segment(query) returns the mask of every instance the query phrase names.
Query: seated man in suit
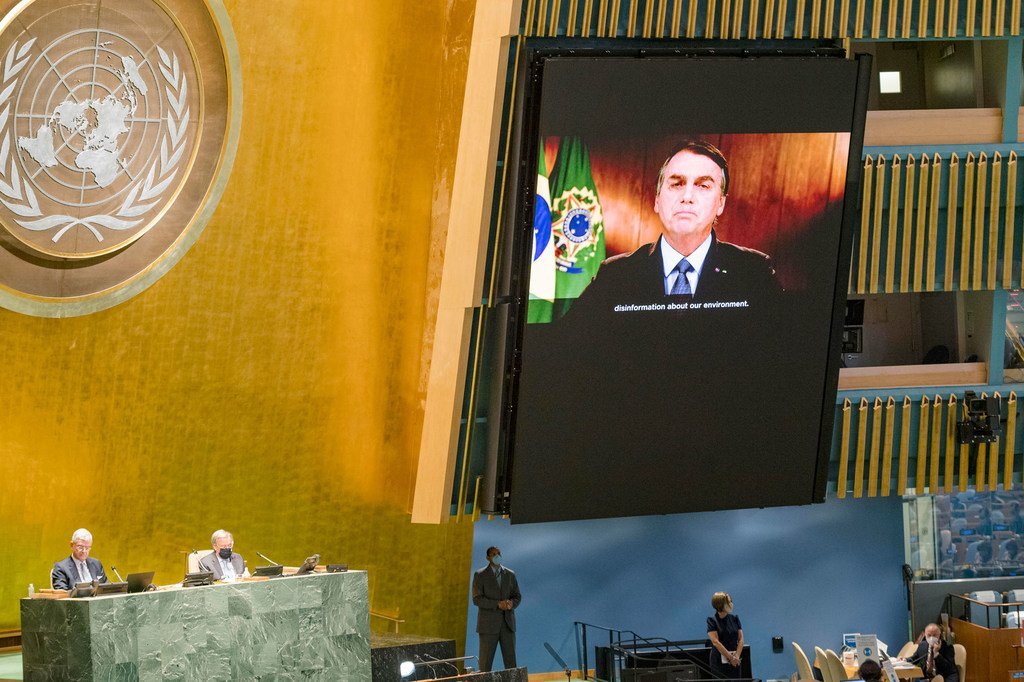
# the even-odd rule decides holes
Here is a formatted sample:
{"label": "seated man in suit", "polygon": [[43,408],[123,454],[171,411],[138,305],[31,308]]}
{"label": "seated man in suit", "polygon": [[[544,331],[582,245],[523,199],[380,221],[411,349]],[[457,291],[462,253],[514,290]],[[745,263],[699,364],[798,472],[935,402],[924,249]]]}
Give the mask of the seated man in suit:
{"label": "seated man in suit", "polygon": [[232,580],[242,577],[248,577],[249,573],[241,555],[233,552],[233,537],[231,533],[222,529],[214,532],[211,538],[213,553],[202,558],[199,562],[200,570],[212,572],[215,580]]}
{"label": "seated man in suit", "polygon": [[924,629],[924,637],[918,645],[916,652],[908,659],[920,667],[924,673],[924,679],[931,680],[938,675],[942,676],[944,682],[960,682],[959,675],[955,662],[955,652],[953,646],[945,642],[941,637],[941,629],[937,624],[931,623]]}
{"label": "seated man in suit", "polygon": [[51,574],[51,585],[53,589],[69,590],[77,583],[94,581],[105,584],[108,580],[100,561],[89,556],[94,538],[86,528],[80,528],[73,533],[70,544],[71,548],[70,556],[54,564]]}
{"label": "seated man in suit", "polygon": [[501,550],[496,547],[489,547],[486,553],[488,565],[476,571],[472,583],[472,602],[478,609],[478,618],[476,630],[479,635],[479,664],[481,672],[490,672],[496,648],[500,642],[504,668],[516,668],[515,638],[516,624],[514,611],[522,601],[515,573],[501,564]]}
{"label": "seated man in suit", "polygon": [[598,314],[611,312],[616,304],[664,301],[666,297],[682,297],[695,302],[727,301],[732,302],[748,301],[752,309],[771,302],[782,290],[768,256],[761,252],[719,240],[713,228],[725,208],[729,182],[728,163],[721,151],[709,143],[695,139],[686,141],[662,164],[653,208],[662,223],[662,235],[655,242],[642,246],[632,253],[615,256],[602,263],[597,275],[572,306],[572,314],[577,316],[579,309]]}

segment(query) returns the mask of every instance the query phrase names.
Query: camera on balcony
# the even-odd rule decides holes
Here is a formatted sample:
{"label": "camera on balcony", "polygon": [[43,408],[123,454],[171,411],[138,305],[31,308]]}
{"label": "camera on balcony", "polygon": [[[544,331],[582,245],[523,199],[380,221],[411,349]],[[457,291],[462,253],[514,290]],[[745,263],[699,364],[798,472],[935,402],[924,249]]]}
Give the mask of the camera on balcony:
{"label": "camera on balcony", "polygon": [[963,407],[965,414],[965,419],[958,421],[956,425],[957,433],[957,442],[962,445],[988,443],[994,442],[999,438],[1001,431],[1000,412],[1001,408],[999,399],[994,397],[978,398],[973,391],[966,391],[964,397]]}

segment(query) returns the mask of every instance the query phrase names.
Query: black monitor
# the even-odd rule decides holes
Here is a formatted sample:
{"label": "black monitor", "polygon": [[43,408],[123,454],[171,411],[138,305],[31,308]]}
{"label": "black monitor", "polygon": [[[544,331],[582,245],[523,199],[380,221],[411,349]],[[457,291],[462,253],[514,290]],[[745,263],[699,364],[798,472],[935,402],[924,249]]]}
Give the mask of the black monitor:
{"label": "black monitor", "polygon": [[832,433],[869,75],[869,59],[848,60],[835,45],[804,41],[765,49],[702,43],[676,47],[526,50],[521,118],[516,212],[508,278],[511,303],[502,431],[494,509],[510,513],[513,523],[802,504],[824,500]]}
{"label": "black monitor", "polygon": [[106,595],[109,594],[120,594],[128,592],[128,582],[108,582],[106,583],[97,583],[94,593],[94,596]]}
{"label": "black monitor", "polygon": [[128,593],[136,593],[146,591],[151,587],[155,573],[151,571],[149,572],[132,573],[127,576]]}

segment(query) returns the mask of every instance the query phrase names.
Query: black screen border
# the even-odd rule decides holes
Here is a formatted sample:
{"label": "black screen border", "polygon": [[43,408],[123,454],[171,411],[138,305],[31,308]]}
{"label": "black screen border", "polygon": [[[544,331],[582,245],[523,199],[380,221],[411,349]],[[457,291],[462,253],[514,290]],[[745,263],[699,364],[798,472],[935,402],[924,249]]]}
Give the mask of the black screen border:
{"label": "black screen border", "polygon": [[[523,340],[525,335],[531,262],[527,257],[532,243],[534,197],[536,189],[541,90],[545,63],[562,58],[635,58],[780,57],[846,59],[846,51],[837,40],[768,40],[754,41],[526,38],[520,39],[515,69],[521,76],[513,87],[514,102],[509,147],[509,167],[503,195],[514,199],[502,218],[511,243],[494,245],[500,251],[499,264],[504,273],[500,301],[509,303],[502,319],[504,346],[499,417],[490,424],[492,451],[482,486],[481,509],[488,513],[509,515],[512,523],[518,523],[511,511],[513,471],[515,464],[515,434]],[[871,55],[857,54],[858,73],[843,206],[825,381],[819,418],[818,446],[810,502],[823,502],[826,496],[841,356],[841,341],[852,255],[852,245],[863,170],[861,162],[871,70]]]}

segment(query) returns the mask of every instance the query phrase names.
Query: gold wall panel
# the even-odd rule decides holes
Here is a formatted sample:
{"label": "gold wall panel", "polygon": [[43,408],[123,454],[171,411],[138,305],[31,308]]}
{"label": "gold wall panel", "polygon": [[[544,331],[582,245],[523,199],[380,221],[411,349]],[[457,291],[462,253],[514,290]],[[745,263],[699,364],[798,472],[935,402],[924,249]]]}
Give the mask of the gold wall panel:
{"label": "gold wall panel", "polygon": [[[685,0],[673,0],[673,9],[667,27],[660,18],[667,13],[664,6],[669,0],[587,0],[570,4],[564,13],[562,0],[528,0],[523,36],[567,36],[632,37],[640,33],[647,37],[652,14],[659,11],[656,30],[650,32],[656,37],[697,37],[723,39],[849,37],[902,39],[964,35],[1000,36],[1020,35],[1021,0],[998,0],[993,13],[993,0],[965,0],[966,22],[959,23],[959,0],[920,0],[915,11],[911,0],[892,0],[884,7],[882,1],[851,0],[765,0],[762,7],[761,0]],[[625,16],[625,22],[615,22],[622,12]],[[687,8],[685,19],[681,10],[684,3]]]}
{"label": "gold wall panel", "polygon": [[67,555],[70,532],[82,525],[93,531],[95,557],[124,571],[155,569],[159,584],[180,580],[185,559],[178,551],[206,547],[211,531],[224,526],[235,533],[237,549],[257,566],[256,549],[289,564],[316,550],[326,559],[369,569],[374,610],[400,610],[404,631],[464,639],[473,524],[411,525],[409,516],[422,418],[426,330],[431,328],[458,131],[474,2],[408,4],[397,0],[369,3],[286,0],[270,4],[225,0],[240,46],[245,101],[242,132],[234,171],[216,213],[190,254],[154,286],[129,302],[93,315],[65,320],[33,318],[0,309],[0,340],[7,358],[0,387],[0,538],[6,569],[0,577],[0,629],[18,627],[18,602],[30,582],[45,587],[52,562]]}
{"label": "gold wall panel", "polygon": [[[835,464],[838,468],[836,496],[841,499],[850,496],[847,475],[852,450],[855,466],[852,497],[875,496],[876,485],[880,496],[948,494],[966,490],[973,485],[977,490],[996,489],[1001,480],[1005,490],[1020,486],[1013,481],[1015,455],[1017,394],[1011,391],[1005,399],[997,392],[993,396],[1000,401],[1002,414],[1007,415],[1002,436],[991,444],[978,446],[974,469],[970,470],[970,447],[956,443],[956,426],[965,404],[962,397],[952,392],[948,397],[923,395],[916,403],[908,394],[902,397],[901,409],[897,413],[896,406],[899,395],[875,396],[870,407],[868,397],[860,397],[855,432],[851,428],[853,416],[851,406],[857,399],[847,393],[837,408],[836,418],[841,424]],[[896,459],[896,486],[891,489],[893,459]],[[867,486],[862,481],[865,471],[865,453],[867,453]],[[876,455],[881,466],[875,464]],[[911,435],[916,433],[916,444]]]}

